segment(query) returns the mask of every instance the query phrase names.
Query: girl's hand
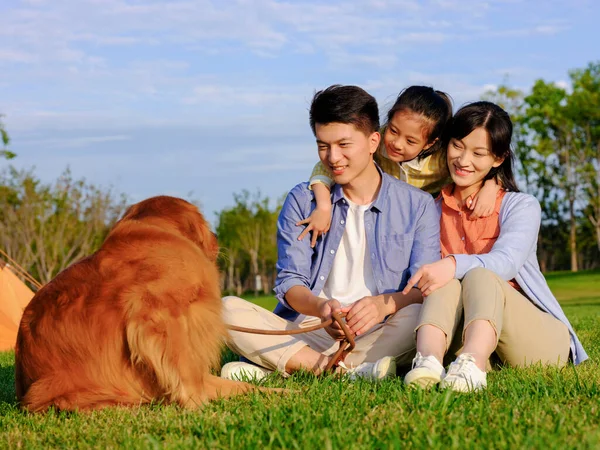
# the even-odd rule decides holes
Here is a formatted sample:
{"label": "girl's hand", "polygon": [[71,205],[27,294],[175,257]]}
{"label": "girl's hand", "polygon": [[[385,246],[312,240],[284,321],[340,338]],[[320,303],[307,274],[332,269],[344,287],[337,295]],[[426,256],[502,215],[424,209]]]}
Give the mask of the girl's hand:
{"label": "girl's hand", "polygon": [[453,256],[449,256],[433,263],[421,266],[415,274],[409,279],[407,284],[402,292],[405,296],[416,284],[425,298],[436,290],[442,287],[454,278],[456,267],[456,262]]}
{"label": "girl's hand", "polygon": [[298,238],[298,240],[302,240],[308,233],[312,231],[311,245],[314,249],[318,237],[326,233],[330,229],[331,219],[331,205],[324,207],[317,207],[308,218],[296,223],[296,226],[307,225]]}
{"label": "girl's hand", "polygon": [[469,217],[472,221],[473,220],[483,217],[489,217],[494,211],[496,202],[497,194],[501,187],[492,178],[491,180],[487,180],[482,188],[475,196],[472,202],[466,206],[472,211]]}

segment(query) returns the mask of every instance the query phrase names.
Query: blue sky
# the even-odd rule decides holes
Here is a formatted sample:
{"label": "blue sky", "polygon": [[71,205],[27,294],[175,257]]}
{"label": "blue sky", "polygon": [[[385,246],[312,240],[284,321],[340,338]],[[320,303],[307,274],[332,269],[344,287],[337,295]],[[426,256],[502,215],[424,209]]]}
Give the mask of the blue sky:
{"label": "blue sky", "polygon": [[306,180],[318,156],[308,122],[308,107],[314,91],[335,83],[358,84],[377,97],[383,115],[401,89],[412,84],[427,84],[451,93],[456,106],[475,99],[508,76],[511,85],[527,90],[537,78],[568,84],[568,71],[600,58],[600,4],[595,0],[544,1],[522,0],[366,0],[362,1],[188,0],[3,0],[0,4],[0,111],[12,138],[11,149],[18,154],[15,166],[34,169],[44,181],[54,180],[68,165],[74,175],[127,194],[134,201],[160,193],[198,199],[211,222],[214,212],[232,204],[233,193],[247,189],[278,198],[298,182]]}

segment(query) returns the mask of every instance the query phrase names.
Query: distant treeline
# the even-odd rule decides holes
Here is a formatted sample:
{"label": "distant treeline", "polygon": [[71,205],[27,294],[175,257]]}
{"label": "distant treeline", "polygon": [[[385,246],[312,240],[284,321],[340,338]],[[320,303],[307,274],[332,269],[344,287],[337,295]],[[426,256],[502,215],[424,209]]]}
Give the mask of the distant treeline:
{"label": "distant treeline", "polygon": [[[515,127],[513,140],[521,189],[536,196],[541,203],[543,220],[538,242],[538,254],[542,271],[594,269],[600,267],[600,61],[570,72],[571,87],[567,88],[553,82],[537,80],[528,93],[512,88],[506,83],[486,93],[484,97],[501,105],[511,114]],[[128,200],[123,196],[115,195],[111,189],[102,189],[81,179],[74,179],[68,169],[55,183],[43,183],[30,171],[18,171],[9,167],[0,174],[0,248],[44,284],[68,265],[96,250],[126,206]],[[225,293],[261,292],[270,293],[275,279],[276,247],[276,222],[283,198],[273,199],[246,190],[234,195],[234,206],[219,211],[216,227],[221,249],[219,261],[222,271],[222,285]],[[9,159],[16,155],[8,149],[9,137],[0,119],[0,156]]]}

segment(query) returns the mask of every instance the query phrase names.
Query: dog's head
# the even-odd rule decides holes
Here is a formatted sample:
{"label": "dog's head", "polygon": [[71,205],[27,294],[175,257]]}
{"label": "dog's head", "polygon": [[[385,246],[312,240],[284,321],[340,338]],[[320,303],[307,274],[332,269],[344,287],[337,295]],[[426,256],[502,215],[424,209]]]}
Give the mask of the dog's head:
{"label": "dog's head", "polygon": [[216,235],[212,233],[207,222],[196,206],[180,198],[165,196],[156,196],[142,201],[128,208],[121,221],[134,220],[151,223],[158,226],[175,230],[198,245],[212,261],[216,260],[218,252],[218,246]]}

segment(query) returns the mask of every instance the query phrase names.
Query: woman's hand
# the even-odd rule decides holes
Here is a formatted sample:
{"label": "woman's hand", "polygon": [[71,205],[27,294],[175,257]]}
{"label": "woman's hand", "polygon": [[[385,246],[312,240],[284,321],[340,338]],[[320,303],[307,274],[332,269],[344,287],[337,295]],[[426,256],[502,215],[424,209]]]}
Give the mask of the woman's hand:
{"label": "woman's hand", "polygon": [[426,297],[436,290],[442,287],[454,278],[456,267],[456,262],[453,256],[449,256],[433,263],[421,266],[413,276],[409,279],[407,284],[402,292],[405,296],[415,285],[419,288],[423,296]]}

